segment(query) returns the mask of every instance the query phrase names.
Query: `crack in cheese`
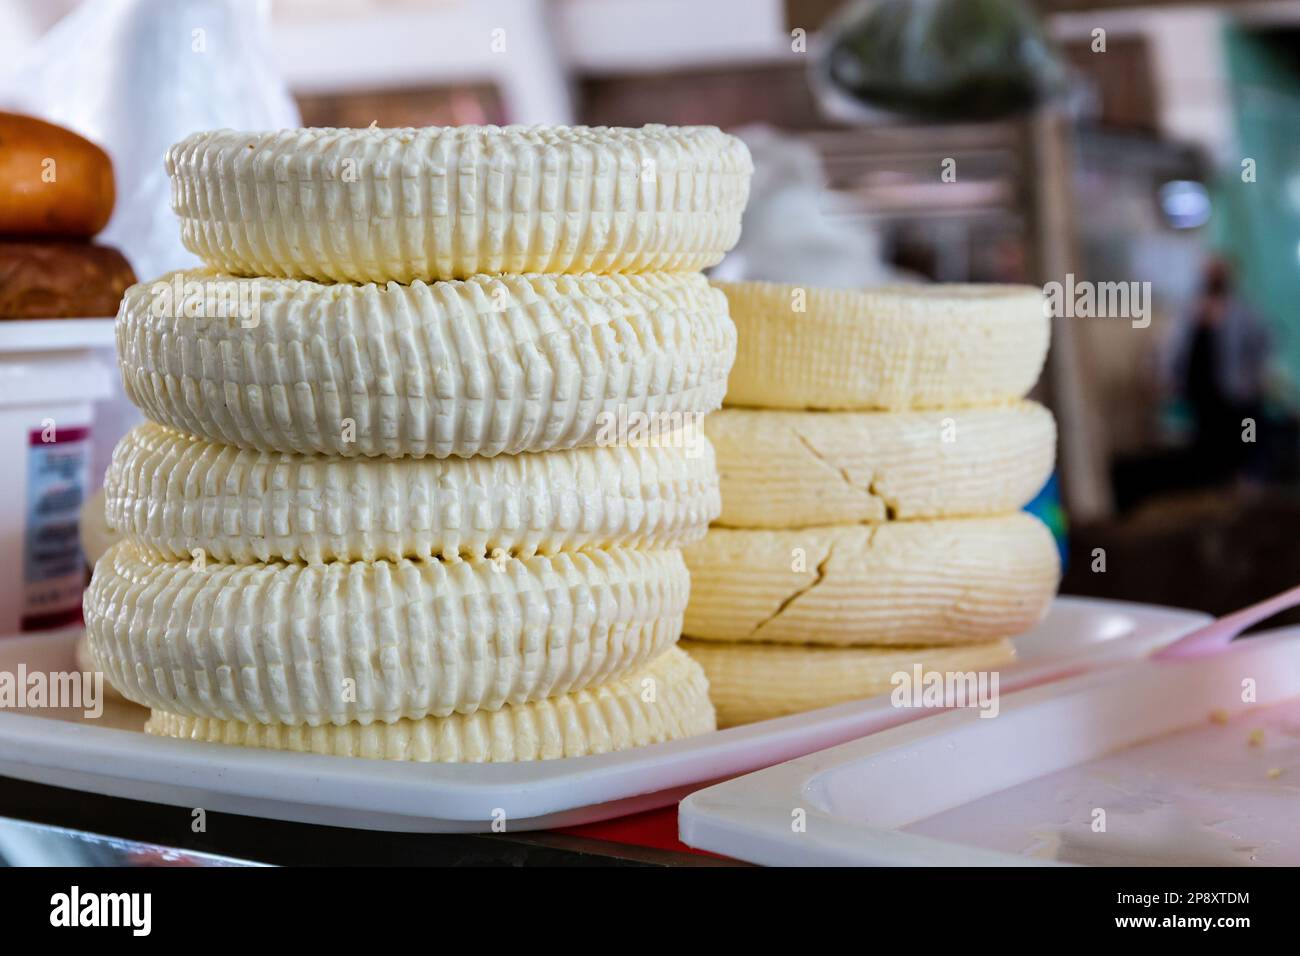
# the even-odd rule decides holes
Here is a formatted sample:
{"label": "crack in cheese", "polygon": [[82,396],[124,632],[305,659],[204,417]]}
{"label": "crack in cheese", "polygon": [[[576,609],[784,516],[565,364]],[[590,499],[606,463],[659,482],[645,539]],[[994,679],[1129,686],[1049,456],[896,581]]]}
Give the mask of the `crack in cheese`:
{"label": "crack in cheese", "polygon": [[865,291],[821,289],[763,282],[716,283],[726,294],[740,342],[726,397],[727,405],[761,408],[814,409],[879,409],[938,408],[993,404],[1023,397],[1037,380],[1046,356],[1050,329],[1042,290],[1026,286],[940,284],[873,288]]}
{"label": "crack in cheese", "polygon": [[1000,407],[904,412],[825,412],[725,409],[708,417],[704,426],[716,450],[722,493],[720,525],[741,528],[783,528],[1002,513],[1018,509],[1029,501],[1049,477],[1055,458],[1055,425],[1051,413],[1036,403],[1019,402]]}
{"label": "crack in cheese", "polygon": [[387,721],[486,709],[553,696],[611,679],[657,656],[677,641],[690,581],[679,551],[592,550],[526,559],[231,565],[162,561],[122,541],[100,561],[84,599],[90,652],[108,679],[128,700],[170,712],[257,723],[312,724]]}
{"label": "crack in cheese", "polygon": [[479,273],[695,271],[716,264],[737,241],[753,166],[744,142],[713,127],[592,128],[463,126],[416,129],[296,129],[259,134],[222,130],[193,134],[172,147],[164,159],[184,245],[208,264],[234,273],[351,282],[463,278]]}
{"label": "crack in cheese", "polygon": [[677,428],[720,405],[737,344],[724,297],[700,275],[656,274],[641,276],[477,276],[465,281],[357,286],[270,279],[237,280],[210,272],[180,273],[182,281],[219,289],[240,280],[254,283],[250,318],[155,315],[174,276],[128,288],[116,321],[117,348],[126,394],[151,420],[195,436],[241,447],[339,456],[468,457],[561,449],[596,444],[615,423],[647,415]]}
{"label": "crack in cheese", "polygon": [[699,665],[679,649],[671,648],[641,670],[604,684],[544,700],[504,706],[499,710],[366,725],[354,724],[311,727],[239,723],[186,716],[154,710],[145,728],[148,733],[197,741],[342,756],[425,762],[507,762],[593,755],[689,737],[717,729],[706,678]]}
{"label": "crack in cheese", "polygon": [[912,673],[914,666],[921,665],[923,673],[995,670],[1015,661],[1014,645],[1008,640],[949,647],[835,647],[684,640],[679,646],[701,664],[708,679],[719,727],[727,727],[797,713],[891,692],[891,678],[898,672]]}
{"label": "crack in cheese", "polygon": [[401,558],[551,554],[583,548],[637,547],[651,550],[698,542],[721,509],[712,447],[701,433],[692,438],[698,445],[674,447],[676,435],[660,446],[593,447],[545,453],[463,459],[331,459],[235,448],[191,438],[150,423],[130,431],[116,447],[105,481],[107,519],[128,538],[170,559],[190,560],[194,548],[217,562],[397,560]]}
{"label": "crack in cheese", "polygon": [[1019,513],[996,517],[891,522],[874,525],[846,525],[775,531],[713,528],[701,542],[683,550],[692,578],[692,597],[685,616],[684,635],[707,640],[843,645],[944,645],[985,642],[1021,633],[1041,619],[1054,595],[1059,575],[1059,555],[1049,530],[1031,515]]}

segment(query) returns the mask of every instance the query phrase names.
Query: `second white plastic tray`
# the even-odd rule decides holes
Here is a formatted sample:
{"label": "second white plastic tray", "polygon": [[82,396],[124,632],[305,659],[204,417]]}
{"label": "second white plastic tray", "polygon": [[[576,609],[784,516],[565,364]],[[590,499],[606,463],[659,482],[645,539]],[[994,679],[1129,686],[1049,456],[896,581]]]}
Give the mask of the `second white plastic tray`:
{"label": "second white plastic tray", "polygon": [[945,712],[716,785],[685,798],[678,813],[681,838],[689,845],[752,862],[773,865],[1013,865],[1063,863],[1109,865],[1300,865],[1300,835],[1295,808],[1300,797],[1300,627],[1242,640],[1221,654],[1193,660],[1132,662],[1032,688],[1007,699],[991,720],[971,710]]}
{"label": "second white plastic tray", "polygon": [[[419,832],[487,832],[502,815],[508,830],[526,830],[590,822],[675,803],[692,789],[818,750],[923,716],[928,711],[896,709],[885,696],[663,744],[593,757],[516,764],[428,765],[274,752],[149,737],[141,732],[145,711],[123,704],[96,722],[53,711],[0,712],[0,775],[137,800],[335,826]],[[1134,604],[1061,598],[1038,628],[1018,640],[1024,662],[1002,671],[1001,692],[1116,659],[1142,656],[1207,620],[1202,614]],[[30,668],[69,669],[76,632],[41,637],[0,639],[0,670],[13,670],[23,661]]]}

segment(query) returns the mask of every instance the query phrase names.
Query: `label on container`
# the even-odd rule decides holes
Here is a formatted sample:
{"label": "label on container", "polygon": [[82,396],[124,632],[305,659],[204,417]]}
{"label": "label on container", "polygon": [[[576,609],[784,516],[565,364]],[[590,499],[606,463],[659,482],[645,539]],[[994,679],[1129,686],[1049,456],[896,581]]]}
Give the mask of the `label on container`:
{"label": "label on container", "polygon": [[27,493],[24,544],[24,593],[21,614],[22,631],[50,629],[78,622],[81,618],[81,600],[84,583],[84,564],[79,535],[79,514],[85,496],[91,447],[89,427],[58,427],[48,420],[42,428],[30,431],[27,458]]}

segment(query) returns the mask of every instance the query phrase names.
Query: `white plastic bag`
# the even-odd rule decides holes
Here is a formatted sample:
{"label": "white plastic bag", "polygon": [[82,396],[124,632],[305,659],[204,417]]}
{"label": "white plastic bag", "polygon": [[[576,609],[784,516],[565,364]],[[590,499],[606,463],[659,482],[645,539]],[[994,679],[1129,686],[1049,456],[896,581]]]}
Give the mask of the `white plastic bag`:
{"label": "white plastic bag", "polygon": [[857,288],[869,285],[903,280],[882,258],[880,236],[867,222],[833,214],[845,210],[848,200],[826,188],[821,159],[813,146],[765,126],[756,125],[733,130],[749,146],[755,169],[738,244],[710,274],[715,279],[730,281],[751,279],[839,288]]}
{"label": "white plastic bag", "polygon": [[56,24],[0,83],[0,101],[7,109],[27,113],[70,128],[102,146],[113,158],[118,198],[113,217],[98,241],[123,250],[142,280],[198,263],[181,245],[177,221],[170,210],[170,189],[162,163],[168,147],[193,131],[216,128],[262,130],[301,125],[298,110],[271,63],[269,0],[90,0]]}

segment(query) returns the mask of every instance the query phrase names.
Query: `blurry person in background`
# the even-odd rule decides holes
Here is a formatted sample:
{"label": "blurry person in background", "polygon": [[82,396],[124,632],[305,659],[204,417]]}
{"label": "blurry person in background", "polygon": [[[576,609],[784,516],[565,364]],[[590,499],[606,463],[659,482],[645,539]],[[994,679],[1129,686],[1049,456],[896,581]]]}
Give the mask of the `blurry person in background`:
{"label": "blurry person in background", "polygon": [[1187,455],[1185,481],[1192,486],[1218,485],[1242,479],[1268,480],[1267,467],[1260,442],[1268,441],[1263,420],[1269,340],[1265,327],[1235,289],[1232,268],[1224,258],[1211,257],[1204,268],[1200,290],[1174,344],[1174,388],[1193,421],[1194,436]]}

